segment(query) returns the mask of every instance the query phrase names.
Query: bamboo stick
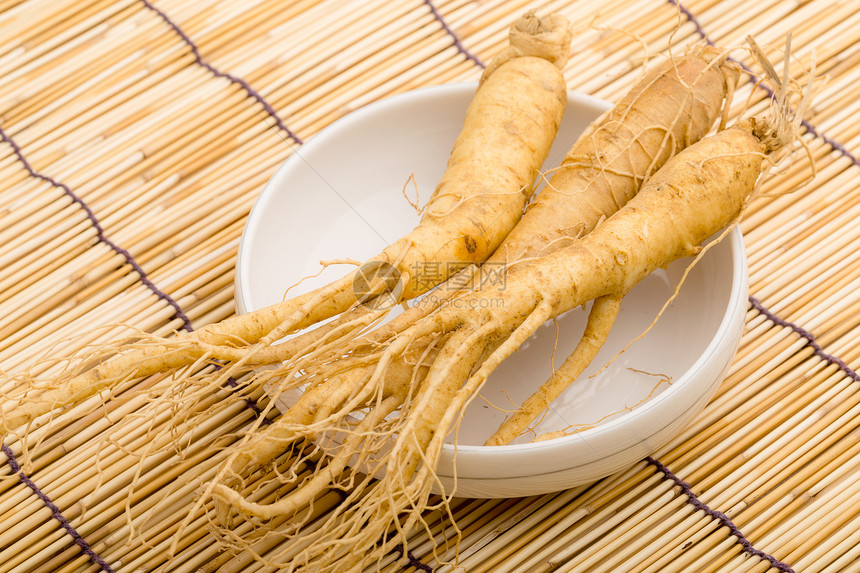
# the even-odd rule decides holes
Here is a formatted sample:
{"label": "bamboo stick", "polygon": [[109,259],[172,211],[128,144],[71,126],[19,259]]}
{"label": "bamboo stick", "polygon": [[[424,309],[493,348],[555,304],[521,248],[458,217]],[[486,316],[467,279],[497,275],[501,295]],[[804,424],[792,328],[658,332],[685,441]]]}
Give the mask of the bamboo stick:
{"label": "bamboo stick", "polygon": [[655,526],[659,523],[664,527],[668,524],[665,519],[685,503],[683,499],[676,497],[674,491],[668,490],[661,497],[654,500],[649,508],[644,508],[634,517],[620,524],[613,532],[613,536],[606,536],[572,559],[564,563],[557,569],[561,571],[592,570],[599,567],[605,570],[614,570],[624,561],[641,549],[642,545],[648,543],[648,531],[655,532]]}
{"label": "bamboo stick", "polygon": [[65,26],[72,26],[83,17],[102,8],[102,4],[97,3],[93,6],[83,7],[74,3],[63,4],[59,2],[52,6],[52,10],[48,11],[36,9],[27,15],[26,11],[30,6],[22,6],[22,12],[15,15],[14,23],[9,22],[19,33],[15,41],[10,41],[5,47],[8,52],[0,52],[1,55],[16,49],[26,48],[27,44],[49,30],[55,33],[63,31]]}
{"label": "bamboo stick", "polygon": [[855,567],[860,556],[860,517],[856,517],[845,526],[839,535],[833,535],[795,561],[795,566],[800,570],[815,573],[823,571],[848,571],[850,565]]}
{"label": "bamboo stick", "polygon": [[[522,510],[495,524],[491,524],[456,556],[456,562],[440,568],[440,572],[467,570],[478,568],[484,569],[506,563],[508,555],[539,534],[544,527],[546,515],[555,515],[561,519],[564,507],[573,498],[579,495],[586,488],[575,488],[557,497],[544,496],[538,499],[537,503],[528,505]],[[486,552],[492,556],[489,563],[484,555]],[[449,554],[446,560],[453,560],[454,556]]]}
{"label": "bamboo stick", "polygon": [[[855,405],[853,409],[850,402],[840,405],[805,432],[800,432],[798,429],[779,437],[769,448],[776,449],[786,445],[792,452],[767,471],[762,468],[760,475],[749,475],[744,478],[743,485],[750,488],[757,483],[780,482],[795,469],[803,467],[807,461],[803,456],[807,455],[807,451],[816,452],[817,448],[826,448],[828,440],[836,441],[853,429],[845,421],[860,413],[860,406]],[[726,511],[732,516],[737,510],[731,505],[737,502],[737,494],[729,497],[727,492],[723,495],[730,498],[725,501],[721,498],[715,498],[714,503],[732,508]],[[763,449],[759,455],[760,459],[767,457],[768,449]],[[769,474],[774,474],[780,477],[772,477],[768,480]],[[751,460],[749,465],[753,465],[756,461]],[[789,466],[789,469],[783,470],[783,466]],[[825,444],[819,446],[819,440]],[[798,417],[803,415],[799,412]],[[813,453],[808,456],[814,457]]]}
{"label": "bamboo stick", "polygon": [[[844,439],[830,447],[801,470],[796,472],[776,488],[766,491],[761,488],[749,494],[751,507],[755,502],[755,511],[742,511],[734,518],[738,524],[748,527],[750,534],[757,535],[772,528],[774,524],[782,520],[793,511],[811,500],[814,495],[813,485],[823,480],[825,476],[837,476],[848,469],[848,463],[857,453],[859,447],[856,441]],[[772,506],[765,506],[765,502],[781,497],[780,501],[775,502]],[[852,438],[857,438],[857,429],[852,432]]]}
{"label": "bamboo stick", "polygon": [[686,504],[677,513],[675,518],[681,520],[669,529],[665,530],[655,543],[658,546],[645,553],[639,555],[640,560],[630,569],[631,573],[654,572],[661,571],[689,548],[699,543],[707,536],[712,534],[719,526],[718,522],[699,512],[694,512],[692,506]]}
{"label": "bamboo stick", "polygon": [[[25,68],[17,68],[15,76],[27,70],[31,73],[18,77],[30,94],[8,111],[8,121],[25,126],[31,125],[60,109],[62,105],[91,89],[105,85],[111,80],[129,73],[128,66],[143,53],[156,47],[143,42],[144,35],[140,36],[138,42],[128,41],[128,30],[139,33],[147,31],[138,29],[134,20],[122,21],[130,15],[136,15],[140,9],[139,4],[131,6],[110,17],[96,27],[74,37],[74,42],[64,45],[62,51],[52,51]],[[102,58],[92,48],[99,43],[111,41],[115,35],[127,41],[121,43],[106,56],[102,51]],[[62,69],[64,73],[59,80],[43,84],[33,78],[52,77],[51,73]],[[19,87],[11,81],[6,87],[9,91]],[[101,13],[99,19],[105,18]]]}

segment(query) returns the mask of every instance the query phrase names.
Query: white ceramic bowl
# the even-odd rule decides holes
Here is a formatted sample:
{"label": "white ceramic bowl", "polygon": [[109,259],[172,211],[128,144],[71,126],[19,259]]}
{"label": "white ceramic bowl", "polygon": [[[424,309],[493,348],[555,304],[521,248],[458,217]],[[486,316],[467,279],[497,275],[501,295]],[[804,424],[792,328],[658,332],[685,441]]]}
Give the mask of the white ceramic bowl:
{"label": "white ceramic bowl", "polygon": [[[689,260],[680,261],[644,280],[626,297],[612,334],[590,368],[557,400],[536,430],[538,434],[576,429],[575,433],[543,441],[488,448],[480,445],[506,416],[500,410],[524,399],[549,376],[554,344],[556,365],[561,363],[574,346],[585,323],[585,311],[577,309],[544,326],[491,376],[479,399],[473,400],[459,428],[458,446],[447,445],[437,471],[449,492],[455,477],[458,497],[511,497],[547,493],[600,479],[652,453],[683,428],[706,403],[728,369],[741,336],[747,303],[747,274],[742,235],[735,229],[694,267],[679,294],[650,331],[616,359],[616,354],[645,330],[673,292]],[[414,200],[413,176],[422,202],[429,197],[441,175],[476,85],[460,84],[421,89],[376,102],[351,113],[317,134],[285,162],[265,187],[251,211],[240,245],[236,274],[236,301],[241,313],[281,301],[288,287],[320,271],[320,260],[367,259],[415,226],[419,216],[403,196],[404,187]],[[545,167],[557,165],[578,134],[609,105],[594,98],[572,92],[560,131]],[[351,273],[352,267],[334,266],[290,289],[290,297]]]}

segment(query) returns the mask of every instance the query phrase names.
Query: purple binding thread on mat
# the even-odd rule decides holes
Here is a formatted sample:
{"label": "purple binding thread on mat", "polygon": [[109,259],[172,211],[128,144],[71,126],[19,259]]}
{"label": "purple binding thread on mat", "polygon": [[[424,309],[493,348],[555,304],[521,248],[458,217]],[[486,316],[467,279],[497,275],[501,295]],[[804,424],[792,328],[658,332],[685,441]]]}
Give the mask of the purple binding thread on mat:
{"label": "purple binding thread on mat", "polygon": [[[831,147],[831,148],[850,160],[855,165],[860,165],[860,160],[854,155],[841,143],[820,132],[807,120],[803,119],[800,123],[812,136],[820,139]],[[696,17],[692,12],[681,4],[679,0],[666,0],[671,4],[677,7],[689,22],[693,24],[698,35],[709,45],[714,46],[715,44],[709,37]],[[742,62],[734,58],[729,57],[728,59],[740,66],[750,77],[754,81],[759,81],[760,78],[746,65]],[[760,83],[758,87],[762,89],[773,99],[775,95],[772,89]]]}
{"label": "purple binding thread on mat", "polygon": [[22,470],[16,459],[12,450],[4,442],[0,448],[7,458],[7,462],[12,472],[18,475],[20,482],[33,491],[33,492],[44,504],[50,511],[52,516],[66,531],[73,539],[74,541],[89,558],[94,563],[107,573],[115,573],[109,564],[99,555],[90,546],[63,515],[59,509],[51,500]]}
{"label": "purple binding thread on mat", "polygon": [[183,322],[183,328],[188,331],[192,330],[191,323],[177,302],[166,293],[162,291],[150,281],[142,267],[136,262],[130,252],[108,239],[99,221],[90,207],[65,184],[36,171],[25,157],[17,143],[0,127],[0,139],[11,147],[18,160],[23,166],[30,176],[46,182],[56,188],[60,189],[76,204],[82,209],[96,231],[98,240],[123,257],[126,261],[138,275],[140,282],[161,299],[173,308],[175,316]]}
{"label": "purple binding thread on mat", "polygon": [[433,16],[439,23],[447,34],[453,39],[454,45],[460,53],[480,67],[485,68],[486,64],[466,48],[459,37],[452,28],[448,25],[431,0],[424,0],[425,5],[427,5]]}
{"label": "purple binding thread on mat", "polygon": [[774,557],[754,547],[733,522],[724,513],[711,509],[694,494],[690,486],[659,461],[650,457],[644,459],[656,468],[668,479],[678,486],[687,498],[687,503],[728,527],[732,535],[736,537],[745,552],[768,562],[773,567],[785,573],[794,573],[793,569],[788,565],[778,560]]}
{"label": "purple binding thread on mat", "polygon": [[167,14],[155,6],[148,0],[141,0],[144,6],[159,16],[167,25],[171,27],[190,48],[197,64],[205,68],[217,77],[220,77],[240,86],[249,96],[261,105],[268,115],[273,118],[278,128],[299,145],[303,145],[303,140],[296,135],[292,130],[288,128],[271,105],[266,101],[262,95],[253,88],[244,80],[238,77],[219,70],[204,60],[201,55],[197,45]]}
{"label": "purple binding thread on mat", "polygon": [[[420,561],[411,551],[406,551],[406,556],[408,560],[408,565],[418,570],[423,571],[427,573],[433,573],[433,569],[429,566]],[[399,544],[400,545],[395,546],[392,551],[398,553],[402,556],[404,552],[403,546]]]}
{"label": "purple binding thread on mat", "polygon": [[[419,560],[409,551],[407,551],[406,556],[408,560],[408,565],[418,570],[427,572],[428,573],[432,573],[433,569]],[[403,554],[403,549],[402,545],[398,545],[392,550],[398,553],[402,556]]]}
{"label": "purple binding thread on mat", "polygon": [[[99,221],[90,207],[65,184],[36,171],[25,157],[17,143],[0,126],[0,140],[8,144],[29,175],[62,190],[70,199],[82,209],[96,231],[98,240],[123,257],[138,275],[138,280],[159,298],[165,301],[173,308],[175,316],[183,322],[183,328],[189,332],[193,330],[190,320],[175,300],[155,286],[148,278],[146,274],[130,253],[107,238]],[[72,538],[92,562],[108,573],[115,573],[108,563],[92,549],[51,500],[21,469],[11,449],[4,442],[0,448],[7,458],[7,462],[12,472],[18,474],[19,480],[31,490],[50,511],[52,516]]]}
{"label": "purple binding thread on mat", "polygon": [[749,301],[756,310],[777,325],[789,328],[806,340],[806,345],[813,349],[814,354],[827,363],[835,365],[849,377],[853,381],[860,382],[860,375],[841,359],[824,351],[817,341],[812,333],[797,325],[776,315],[769,310],[758,300],[750,295]]}
{"label": "purple binding thread on mat", "polygon": [[[244,401],[246,405],[246,407],[253,411],[259,418],[263,413],[263,409],[261,409],[253,399],[249,397],[245,397]],[[227,378],[227,384],[233,389],[238,389],[238,384],[232,376]],[[268,425],[273,422],[267,418],[263,418],[261,423],[264,425]],[[220,364],[215,366],[219,369],[221,368]]]}

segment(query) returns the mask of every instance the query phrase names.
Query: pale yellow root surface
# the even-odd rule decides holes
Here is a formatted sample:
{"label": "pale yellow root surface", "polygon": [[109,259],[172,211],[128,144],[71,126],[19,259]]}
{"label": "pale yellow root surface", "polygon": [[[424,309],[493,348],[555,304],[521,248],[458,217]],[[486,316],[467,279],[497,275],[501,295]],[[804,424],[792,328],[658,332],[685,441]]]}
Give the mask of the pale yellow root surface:
{"label": "pale yellow root surface", "polygon": [[[524,264],[536,257],[547,255],[585,235],[635,196],[642,184],[674,154],[702,138],[727,111],[739,76],[739,67],[726,59],[727,53],[710,46],[695,46],[688,54],[660,62],[609,111],[593,122],[571,147],[559,168],[554,170],[546,186],[528,208],[525,214],[473,279],[464,281],[462,291],[476,290],[486,285],[503,284],[510,266]],[[421,318],[420,309],[414,308],[368,336],[378,340],[389,337]]]}
{"label": "pale yellow root surface", "polygon": [[649,177],[676,153],[705,136],[728,109],[739,75],[739,67],[726,59],[727,53],[706,45],[696,47],[688,54],[660,62],[610,110],[591,124],[570,149],[559,167],[554,170],[546,186],[529,206],[526,213],[487,263],[510,263],[547,254],[588,233],[630,200]]}
{"label": "pale yellow root surface", "polygon": [[594,300],[583,335],[572,353],[565,361],[539,389],[525,400],[515,413],[508,418],[485,443],[485,445],[503,445],[509,443],[524,432],[528,427],[561,393],[574,380],[585,370],[606,341],[618,314],[622,296],[604,296]]}
{"label": "pale yellow root surface", "polygon": [[[601,220],[625,203],[660,164],[690,142],[703,136],[721,114],[726,96],[733,88],[738,70],[726,64],[723,56],[705,51],[704,55],[687,56],[682,60],[667,63],[650,74],[613,113],[608,114],[572,149],[566,173],[553,177],[559,180],[567,179],[563,188],[551,190],[539,204],[543,207],[530,210],[526,216],[532,221],[546,219],[555,202],[567,202],[576,214],[552,227],[558,237],[568,230],[570,221],[579,221],[589,231]],[[420,392],[437,397],[420,418],[399,429],[414,436],[415,424],[427,426],[436,416],[436,410],[446,406],[445,393],[422,386]],[[655,100],[672,104],[664,114],[655,118],[664,124],[656,128],[644,111],[639,111],[644,99],[643,110]],[[578,205],[576,192],[582,192],[586,198],[590,190],[604,202],[596,212],[593,203],[585,202],[585,209]],[[547,246],[547,228],[544,224],[539,238],[529,237],[529,244]],[[520,308],[523,299],[514,302],[508,291],[504,298],[511,304],[502,314],[509,317],[512,307]],[[546,303],[538,325],[548,318],[552,312],[550,303]],[[490,355],[495,357],[504,348],[519,346],[514,338]],[[533,253],[534,249],[514,242],[517,252]],[[428,443],[426,435],[413,443],[420,449]],[[246,453],[241,459],[262,460],[266,457]],[[397,331],[387,325],[385,339]],[[626,120],[636,127],[627,129],[619,125]],[[443,350],[437,361],[451,360]],[[532,313],[534,308],[528,303],[522,312]],[[442,324],[457,325],[457,320],[443,320]],[[415,468],[399,467],[409,475]],[[607,154],[598,145],[608,146],[611,152]],[[412,456],[407,457],[418,463],[414,447]],[[256,441],[254,448],[264,448],[263,443]],[[482,370],[496,362],[491,359]],[[514,315],[512,325],[519,322]],[[441,317],[451,313],[440,312]],[[436,380],[431,374],[427,380]]]}

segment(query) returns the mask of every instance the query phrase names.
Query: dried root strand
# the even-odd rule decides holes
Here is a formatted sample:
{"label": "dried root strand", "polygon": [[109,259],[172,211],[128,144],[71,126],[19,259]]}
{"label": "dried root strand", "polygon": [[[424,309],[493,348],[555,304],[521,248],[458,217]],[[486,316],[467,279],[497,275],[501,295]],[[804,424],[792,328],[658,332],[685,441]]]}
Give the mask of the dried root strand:
{"label": "dried root strand", "polygon": [[[202,496],[198,508],[216,501],[222,528],[229,528],[233,509],[255,524],[294,516],[296,536],[286,568],[341,572],[380,562],[420,524],[430,499],[439,454],[463,413],[491,373],[546,321],[594,299],[585,338],[532,404],[540,409],[586,366],[605,339],[624,293],[654,269],[694,253],[700,243],[736,217],[759,178],[762,161],[789,144],[789,131],[780,146],[766,143],[746,124],[726,129],[693,145],[686,132],[688,117],[675,109],[667,125],[655,130],[646,121],[644,131],[656,136],[641,170],[620,164],[599,165],[597,180],[607,181],[621,176],[643,186],[638,196],[615,203],[616,215],[598,217],[582,236],[511,270],[503,292],[475,284],[446,295],[445,301],[463,304],[436,304],[407,311],[404,318],[376,328],[373,312],[349,312],[318,333],[305,335],[284,365],[250,377],[258,387],[264,379],[276,386],[276,374],[285,378],[283,389],[309,385],[298,403],[267,429],[257,428],[232,452]],[[311,471],[288,470],[282,480],[291,487],[280,499],[254,497],[245,493],[253,484],[245,478],[257,467],[272,468],[277,455],[311,437],[316,441],[321,460]],[[690,85],[720,67],[713,81],[721,86],[719,100],[708,104],[706,131],[725,109],[725,91],[733,89],[720,54],[682,84],[685,101],[692,106],[702,103],[690,90]],[[288,347],[275,345],[272,350],[236,348],[232,339],[217,346],[200,346],[200,353],[214,356],[220,348],[232,366],[257,364],[266,356],[277,358]],[[308,523],[308,506],[330,489],[343,492],[343,500],[316,523]],[[646,93],[635,93],[629,106],[606,129],[606,134],[623,134],[623,123],[634,116],[633,108],[647,99]],[[262,341],[272,343],[299,323],[291,319],[278,323]],[[468,303],[499,295],[504,301],[502,308],[484,309]],[[708,186],[713,182],[740,182],[718,198]],[[636,144],[617,151],[624,159]],[[644,254],[630,246],[644,244]],[[586,162],[576,154],[570,163]],[[778,129],[773,141],[783,140]],[[512,435],[520,430],[501,429]],[[593,130],[589,141],[599,139]]]}
{"label": "dried root strand", "polygon": [[562,69],[568,60],[570,43],[572,39],[572,31],[566,18],[559,14],[551,14],[543,18],[538,17],[534,11],[529,11],[512,25],[509,34],[509,45],[491,60],[482,74],[481,82],[494,73],[499,67],[513,59],[523,57],[535,57],[547,60]]}
{"label": "dried root strand", "polygon": [[252,515],[261,519],[271,519],[280,515],[293,515],[306,507],[312,500],[331,487],[345,471],[354,451],[359,448],[367,433],[375,431],[384,419],[402,404],[403,396],[389,396],[374,406],[367,415],[356,427],[344,442],[335,456],[327,461],[326,467],[285,497],[271,504],[254,503],[247,500],[234,490],[222,484],[215,484],[212,493],[216,500],[230,505],[247,515]]}
{"label": "dried root strand", "polygon": [[524,432],[528,427],[561,393],[574,380],[586,369],[606,341],[618,314],[622,296],[610,295],[595,299],[587,320],[585,330],[575,349],[565,361],[539,389],[525,400],[513,415],[506,419],[502,424],[484,444],[488,446],[508,444]]}
{"label": "dried root strand", "polygon": [[[680,257],[692,255],[704,240],[736,218],[759,178],[762,160],[771,150],[750,132],[734,126],[676,153],[678,140],[661,132],[656,154],[663,153],[663,145],[671,146],[665,166],[647,177],[642,190],[625,206],[576,241],[512,270],[503,293],[489,289],[465,290],[456,294],[458,305],[441,305],[426,312],[414,311],[417,321],[380,329],[384,334],[365,334],[341,348],[346,357],[372,356],[373,365],[351,370],[356,376],[348,391],[308,419],[322,432],[344,432],[347,436],[325,470],[299,485],[289,496],[268,505],[242,499],[239,492],[224,483],[213,484],[215,498],[257,518],[270,519],[282,512],[296,512],[310,500],[345,480],[350,452],[365,462],[369,479],[355,483],[345,502],[332,512],[301,554],[302,565],[317,571],[341,570],[355,565],[355,556],[349,548],[362,547],[361,566],[380,559],[420,521],[435,480],[435,466],[447,436],[489,375],[545,321],[591,300],[596,300],[585,338],[536,403],[541,407],[589,362],[609,331],[622,296],[648,273]],[[408,378],[406,394],[395,394],[384,381],[398,363],[415,365]],[[332,376],[313,388],[309,400],[327,397],[344,377]],[[505,304],[501,309],[482,310],[469,303],[491,294],[503,296]],[[371,406],[360,422],[349,422],[346,416],[364,406]],[[711,192],[714,182],[730,184],[725,194]],[[414,374],[427,357],[433,358],[425,373]],[[296,413],[296,420],[315,409],[304,404]],[[305,373],[324,366],[310,362],[303,363]],[[723,98],[710,114],[713,120],[722,112]],[[608,167],[602,177],[622,172]],[[409,352],[421,359],[403,360]],[[645,244],[640,252],[630,246]],[[438,351],[427,350],[438,342]],[[648,154],[649,166],[656,156]]]}

